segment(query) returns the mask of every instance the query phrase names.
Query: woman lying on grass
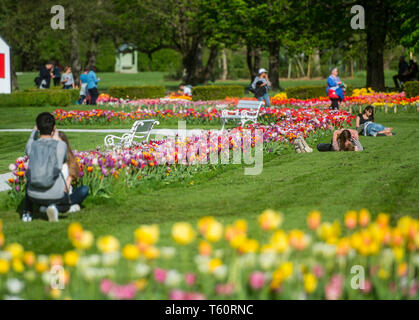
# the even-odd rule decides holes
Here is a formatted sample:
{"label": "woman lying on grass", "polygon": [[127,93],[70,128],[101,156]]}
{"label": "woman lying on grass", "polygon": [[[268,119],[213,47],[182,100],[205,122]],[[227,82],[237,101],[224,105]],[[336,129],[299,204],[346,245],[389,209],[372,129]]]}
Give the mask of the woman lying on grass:
{"label": "woman lying on grass", "polygon": [[369,105],[364,109],[363,114],[359,113],[356,119],[356,123],[357,133],[370,136],[391,136],[394,134],[391,132],[392,128],[390,127],[387,128],[380,124],[374,123],[374,108]]}
{"label": "woman lying on grass", "polygon": [[317,144],[317,149],[322,152],[327,151],[363,151],[363,147],[359,141],[358,131],[351,129],[343,129],[339,130],[334,130],[332,140],[330,144],[324,143]]}

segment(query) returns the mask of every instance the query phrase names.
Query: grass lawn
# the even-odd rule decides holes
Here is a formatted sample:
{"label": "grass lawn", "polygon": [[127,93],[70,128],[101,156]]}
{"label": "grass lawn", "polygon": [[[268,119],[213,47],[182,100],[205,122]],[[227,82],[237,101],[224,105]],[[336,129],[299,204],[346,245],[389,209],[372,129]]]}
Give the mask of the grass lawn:
{"label": "grass lawn", "polygon": [[[165,72],[142,72],[135,74],[101,73],[98,73],[98,77],[102,79],[99,84],[99,91],[104,90],[112,86],[127,86],[150,85],[161,85],[165,86],[170,90],[174,90],[179,85],[180,81],[166,81],[164,78]],[[326,79],[280,79],[280,86],[283,88],[305,85],[325,85]],[[28,72],[18,75],[18,83],[21,90],[35,87],[34,86],[34,79],[38,73],[36,72]],[[356,87],[365,87],[366,81],[366,72],[357,72],[353,78],[341,78],[347,84]],[[239,80],[216,81],[216,84],[238,84],[246,86],[250,83],[248,79]],[[385,85],[388,87],[393,87],[394,85],[392,77],[396,72],[389,70],[385,71]]]}
{"label": "grass lawn", "polygon": [[[27,224],[20,222],[20,216],[16,209],[5,209],[7,193],[0,193],[0,217],[3,221],[5,237],[8,243],[17,241],[27,249],[40,253],[64,252],[72,247],[67,237],[67,227],[71,222],[78,221],[97,236],[107,234],[115,235],[124,243],[132,241],[135,228],[142,224],[158,223],[161,227],[161,244],[170,243],[170,228],[173,222],[184,220],[194,223],[202,216],[212,215],[225,224],[239,218],[245,218],[252,222],[266,207],[282,211],[285,216],[285,228],[305,228],[305,219],[308,212],[313,209],[321,210],[325,221],[342,220],[344,213],[350,209],[369,208],[373,216],[381,212],[391,213],[393,220],[405,214],[418,218],[419,177],[419,114],[401,113],[388,115],[380,113],[375,121],[394,128],[397,135],[392,137],[360,137],[366,151],[360,153],[340,152],[299,154],[289,151],[280,155],[265,157],[264,168],[261,174],[256,176],[245,176],[243,166],[222,167],[209,173],[197,175],[174,185],[155,184],[149,183],[140,188],[118,190],[112,199],[87,199],[81,212],[65,216],[59,223],[53,224],[41,218]],[[11,162],[22,153],[28,134],[18,134],[0,133],[1,167]],[[93,148],[103,138],[99,135],[89,135],[88,140],[84,134],[69,134],[74,148]],[[250,236],[261,232],[256,223],[249,223]],[[331,136],[322,138],[320,142],[327,142]]]}

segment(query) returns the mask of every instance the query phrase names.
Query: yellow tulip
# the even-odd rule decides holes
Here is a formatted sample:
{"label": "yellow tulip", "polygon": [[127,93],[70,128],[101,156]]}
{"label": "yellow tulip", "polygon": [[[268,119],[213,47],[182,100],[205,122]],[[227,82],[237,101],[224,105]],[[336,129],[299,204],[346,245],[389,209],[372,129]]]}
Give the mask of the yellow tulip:
{"label": "yellow tulip", "polygon": [[240,235],[236,235],[231,239],[230,244],[230,246],[235,249],[238,249],[247,239],[246,235],[242,234],[238,234]]}
{"label": "yellow tulip", "polygon": [[18,273],[22,273],[24,270],[24,266],[21,260],[17,258],[16,258],[12,260],[12,267],[14,271]]}
{"label": "yellow tulip", "polygon": [[72,242],[74,247],[78,249],[86,250],[86,249],[90,248],[93,243],[94,239],[93,233],[89,231],[82,231],[79,238],[75,238]]}
{"label": "yellow tulip", "polygon": [[213,273],[216,269],[222,265],[222,261],[218,258],[215,258],[211,259],[208,263],[208,268],[211,273]]}
{"label": "yellow tulip", "polygon": [[138,291],[143,291],[147,285],[147,280],[143,278],[138,280],[135,283],[135,285]]}
{"label": "yellow tulip", "polygon": [[259,244],[257,240],[253,239],[247,239],[240,245],[239,250],[242,253],[256,253],[259,247]]}
{"label": "yellow tulip", "polygon": [[198,224],[198,228],[199,232],[204,236],[207,231],[207,230],[211,224],[215,221],[216,221],[214,217],[210,216],[206,216],[199,219]]}
{"label": "yellow tulip", "polygon": [[151,260],[158,258],[160,256],[160,252],[157,248],[152,246],[148,246],[144,252],[144,255],[146,259]]}
{"label": "yellow tulip", "polygon": [[101,237],[98,239],[96,244],[99,250],[104,253],[111,253],[119,250],[120,245],[118,239],[111,235],[107,235],[109,236],[105,236]]}
{"label": "yellow tulip", "polygon": [[8,272],[10,268],[10,264],[8,260],[4,259],[0,259],[0,274],[4,274],[8,273]]}
{"label": "yellow tulip", "polygon": [[136,229],[135,232],[135,237],[138,242],[146,244],[151,245],[157,242],[159,238],[159,229],[158,225],[154,224],[155,225],[143,225]]}
{"label": "yellow tulip", "polygon": [[64,261],[65,265],[70,266],[68,267],[73,267],[77,264],[79,257],[78,253],[75,251],[67,251],[64,255]]}
{"label": "yellow tulip", "polygon": [[361,209],[359,212],[359,223],[361,227],[365,227],[369,224],[370,218],[370,214],[368,210],[366,209]]}
{"label": "yellow tulip", "polygon": [[308,226],[311,230],[316,230],[319,226],[321,222],[321,212],[319,211],[312,211],[308,214],[307,218],[307,222]]}
{"label": "yellow tulip", "polygon": [[5,238],[3,233],[1,231],[0,234],[0,247],[2,247],[5,241]]}
{"label": "yellow tulip", "polygon": [[10,253],[13,259],[14,258],[22,258],[23,254],[24,254],[24,250],[22,246],[20,244],[16,243],[13,243],[6,246],[4,250]]}
{"label": "yellow tulip", "polygon": [[315,276],[311,273],[308,273],[304,275],[304,288],[307,293],[311,293],[316,289],[317,285],[317,280]]}
{"label": "yellow tulip", "polygon": [[212,251],[212,247],[211,244],[206,241],[201,241],[199,244],[199,254],[202,255],[206,256],[210,256]]}
{"label": "yellow tulip", "polygon": [[122,255],[125,259],[130,260],[135,260],[139,258],[140,253],[137,247],[138,246],[136,246],[132,244],[126,244],[122,250]]}
{"label": "yellow tulip", "polygon": [[23,260],[27,266],[32,266],[35,262],[36,258],[34,252],[30,251],[26,251],[23,256]]}
{"label": "yellow tulip", "polygon": [[346,213],[344,217],[345,226],[349,229],[353,229],[356,227],[357,221],[357,212],[353,210],[351,210]]}
{"label": "yellow tulip", "polygon": [[288,249],[289,245],[288,237],[287,236],[284,231],[280,230],[277,230],[272,236],[270,240],[270,242],[276,250],[278,253],[282,253],[286,251]]}
{"label": "yellow tulip", "polygon": [[223,226],[220,222],[216,221],[213,221],[208,227],[206,230],[205,237],[208,241],[212,242],[216,242],[219,241],[223,234]]}
{"label": "yellow tulip", "polygon": [[172,230],[172,237],[175,242],[181,245],[186,245],[190,243],[194,240],[196,236],[196,232],[195,231],[192,227],[190,223],[184,222],[178,222],[173,225]]}
{"label": "yellow tulip", "polygon": [[389,215],[384,213],[379,213],[376,219],[377,224],[382,228],[384,228],[388,226],[389,221],[390,217]]}
{"label": "yellow tulip", "polygon": [[70,224],[67,231],[68,231],[68,236],[70,240],[76,239],[81,237],[83,230],[83,229],[80,223],[76,222]]}
{"label": "yellow tulip", "polygon": [[277,228],[281,225],[282,221],[282,214],[276,212],[273,210],[270,209],[266,210],[260,215],[258,220],[259,222],[260,227],[264,230],[273,230]]}

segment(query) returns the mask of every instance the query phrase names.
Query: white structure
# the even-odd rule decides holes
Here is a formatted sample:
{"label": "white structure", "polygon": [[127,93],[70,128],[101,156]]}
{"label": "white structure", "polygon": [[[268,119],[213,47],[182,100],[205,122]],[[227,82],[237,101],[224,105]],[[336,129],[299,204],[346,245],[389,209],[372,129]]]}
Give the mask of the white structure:
{"label": "white structure", "polygon": [[11,79],[11,75],[10,52],[10,48],[8,44],[0,37],[0,94],[10,94],[12,90]]}
{"label": "white structure", "polygon": [[116,53],[116,57],[115,72],[122,73],[138,73],[138,52],[132,44],[124,44],[119,47]]}
{"label": "white structure", "polygon": [[264,103],[264,101],[240,100],[237,105],[235,110],[230,110],[226,109],[222,110],[221,121],[222,119],[222,130],[224,130],[225,123],[229,120],[240,121],[243,128],[248,121],[252,122],[256,124],[259,113],[261,107]]}

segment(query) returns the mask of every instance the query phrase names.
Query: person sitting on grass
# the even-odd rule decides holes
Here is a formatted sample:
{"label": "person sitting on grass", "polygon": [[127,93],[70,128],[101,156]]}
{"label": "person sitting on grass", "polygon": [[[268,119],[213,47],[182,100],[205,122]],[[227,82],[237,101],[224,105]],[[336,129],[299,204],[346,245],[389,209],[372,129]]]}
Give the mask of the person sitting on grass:
{"label": "person sitting on grass", "polygon": [[[32,221],[33,205],[36,204],[46,207],[46,211],[49,221],[58,221],[58,208],[63,211],[70,210],[70,204],[68,195],[65,191],[66,187],[66,183],[61,172],[62,165],[68,160],[67,153],[67,146],[64,142],[53,139],[56,129],[55,120],[53,115],[47,112],[43,112],[37,116],[35,126],[26,145],[25,152],[29,158],[29,163],[27,173],[27,180],[24,209],[22,217],[22,222],[28,222]],[[40,136],[38,137],[38,130]]]}
{"label": "person sitting on grass", "polygon": [[[74,191],[72,187],[72,183],[76,181],[79,177],[79,167],[70,145],[69,141],[65,133],[61,131],[54,135],[53,139],[65,142],[67,146],[67,157],[68,161],[63,164],[62,169],[62,173],[63,177],[66,182],[66,190],[68,190],[70,203],[71,207],[69,212],[75,212],[80,211],[80,207],[81,203],[85,200],[89,192],[89,188],[85,185],[77,187]],[[42,206],[40,208],[40,212],[46,212],[46,207]]]}
{"label": "person sitting on grass", "polygon": [[392,126],[387,128],[380,124],[374,123],[374,108],[369,105],[364,109],[363,114],[359,113],[356,119],[356,126],[358,134],[362,134],[366,136],[393,136],[392,130]]}
{"label": "person sitting on grass", "polygon": [[188,96],[192,96],[192,87],[189,85],[181,84],[179,87],[178,94],[181,95]]}
{"label": "person sitting on grass", "polygon": [[317,144],[317,148],[319,152],[330,151],[363,151],[363,147],[359,141],[358,131],[351,129],[343,129],[334,131],[331,143],[323,143]]}

